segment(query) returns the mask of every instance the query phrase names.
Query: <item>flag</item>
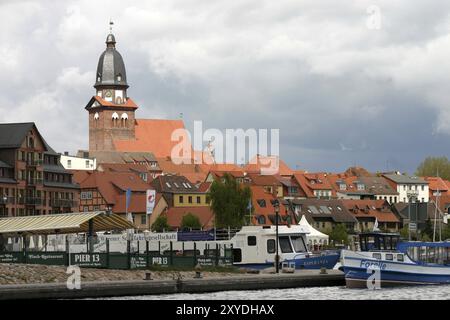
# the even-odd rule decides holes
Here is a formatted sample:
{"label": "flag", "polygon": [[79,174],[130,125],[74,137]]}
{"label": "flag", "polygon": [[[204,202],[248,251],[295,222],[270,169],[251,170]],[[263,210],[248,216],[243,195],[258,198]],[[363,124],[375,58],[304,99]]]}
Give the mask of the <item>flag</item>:
{"label": "flag", "polygon": [[154,208],[155,202],[156,194],[155,190],[148,189],[146,193],[146,214],[148,215],[152,214]]}
{"label": "flag", "polygon": [[128,214],[128,209],[130,204],[131,196],[131,189],[128,188],[126,191],[126,211]]}

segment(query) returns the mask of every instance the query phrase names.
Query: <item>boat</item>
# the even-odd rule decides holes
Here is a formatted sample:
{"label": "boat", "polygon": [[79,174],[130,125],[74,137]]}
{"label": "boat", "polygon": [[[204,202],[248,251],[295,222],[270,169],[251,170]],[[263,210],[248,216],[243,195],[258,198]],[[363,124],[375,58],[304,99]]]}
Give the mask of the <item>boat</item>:
{"label": "boat", "polygon": [[341,250],[341,256],[342,268],[345,274],[346,286],[350,288],[376,288],[373,286],[385,287],[415,285],[450,284],[450,242],[444,241],[439,242],[405,241],[400,241],[400,235],[392,233],[371,232],[359,234],[359,251]]}
{"label": "boat", "polygon": [[[332,269],[338,262],[340,258],[340,251],[323,251],[319,253],[313,253],[308,250],[306,235],[310,232],[304,225],[295,225],[289,226],[283,225],[278,227],[278,232],[279,262],[281,267],[286,267],[298,269],[322,269],[320,268]],[[276,246],[276,226],[244,226],[230,241],[233,246],[233,264],[238,267],[249,269],[263,269],[275,266]]]}

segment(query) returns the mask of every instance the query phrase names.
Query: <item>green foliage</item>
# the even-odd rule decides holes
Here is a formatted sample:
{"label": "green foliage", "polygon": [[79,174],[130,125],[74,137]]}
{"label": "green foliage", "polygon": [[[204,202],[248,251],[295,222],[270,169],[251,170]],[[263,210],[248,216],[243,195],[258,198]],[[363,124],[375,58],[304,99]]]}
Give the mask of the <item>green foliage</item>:
{"label": "green foliage", "polygon": [[330,231],[326,232],[329,236],[329,240],[340,244],[345,243],[343,244],[348,244],[349,241],[346,226],[343,224],[338,224]]}
{"label": "green foliage", "polygon": [[154,222],[151,226],[151,231],[156,232],[163,232],[165,229],[166,231],[170,229],[170,226],[168,225],[168,221],[166,216],[164,216],[160,215]]}
{"label": "green foliage", "polygon": [[402,239],[408,239],[409,235],[408,230],[408,226],[406,223],[400,230],[400,235]]}
{"label": "green foliage", "polygon": [[241,185],[229,174],[225,174],[222,179],[216,179],[211,185],[208,197],[211,201],[211,207],[215,214],[215,223],[217,228],[227,228],[225,227],[239,228],[243,226],[248,219],[249,212],[248,205],[251,198],[251,191],[249,187]]}
{"label": "green foliage", "polygon": [[[422,231],[421,236],[423,241],[427,241],[431,240],[433,236],[433,227],[430,219],[427,219],[425,227]],[[423,240],[423,236],[424,238],[426,236],[429,240]]]}
{"label": "green foliage", "polygon": [[198,217],[195,215],[191,213],[187,213],[187,214],[183,216],[181,224],[181,228],[196,229],[201,229],[202,226]]}
{"label": "green foliage", "polygon": [[418,167],[416,171],[416,176],[436,176],[438,172],[440,178],[448,180],[450,179],[450,162],[447,157],[443,156],[444,157],[427,157]]}

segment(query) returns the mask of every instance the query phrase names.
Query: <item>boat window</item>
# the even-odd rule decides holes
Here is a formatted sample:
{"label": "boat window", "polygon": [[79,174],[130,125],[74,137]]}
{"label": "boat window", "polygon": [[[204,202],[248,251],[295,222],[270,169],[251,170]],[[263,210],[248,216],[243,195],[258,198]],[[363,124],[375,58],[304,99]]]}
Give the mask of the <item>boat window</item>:
{"label": "boat window", "polygon": [[392,261],[393,259],[393,254],[386,254],[385,257],[386,260],[388,260]]}
{"label": "boat window", "polygon": [[373,258],[377,259],[381,259],[381,253],[373,253]]}
{"label": "boat window", "polygon": [[403,262],[404,260],[404,258],[402,254],[397,254],[397,261]]}
{"label": "boat window", "polygon": [[305,247],[304,241],[303,240],[301,236],[291,236],[291,239],[294,249],[295,252],[303,252],[307,251]]}
{"label": "boat window", "polygon": [[280,248],[282,253],[291,253],[293,252],[289,238],[290,237],[284,236],[283,237],[279,237],[279,242]]}
{"label": "boat window", "polygon": [[256,246],[256,236],[248,236],[247,241],[248,239],[247,243],[248,241],[248,246]]}
{"label": "boat window", "polygon": [[275,253],[276,249],[276,241],[274,239],[271,239],[267,240],[267,252],[270,254]]}

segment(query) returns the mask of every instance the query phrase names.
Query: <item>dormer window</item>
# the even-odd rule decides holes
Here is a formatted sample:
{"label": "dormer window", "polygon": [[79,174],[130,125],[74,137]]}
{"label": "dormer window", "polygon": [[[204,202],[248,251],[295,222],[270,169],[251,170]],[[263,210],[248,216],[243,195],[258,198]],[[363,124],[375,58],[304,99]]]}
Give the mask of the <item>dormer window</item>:
{"label": "dormer window", "polygon": [[118,74],[116,78],[118,82],[119,81],[122,81],[122,77],[121,74]]}
{"label": "dormer window", "polygon": [[347,187],[345,183],[340,183],[339,186],[340,190],[344,191],[348,188]]}

